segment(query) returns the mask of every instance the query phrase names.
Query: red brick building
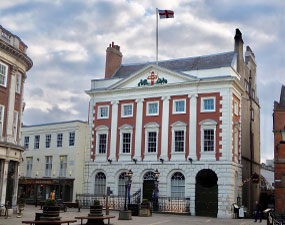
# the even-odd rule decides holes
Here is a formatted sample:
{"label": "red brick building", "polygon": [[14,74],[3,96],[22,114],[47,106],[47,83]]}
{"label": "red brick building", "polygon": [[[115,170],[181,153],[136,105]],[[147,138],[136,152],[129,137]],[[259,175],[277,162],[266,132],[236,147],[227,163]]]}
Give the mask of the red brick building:
{"label": "red brick building", "polygon": [[280,99],[279,103],[275,101],[274,104],[273,121],[274,143],[274,148],[275,170],[275,210],[278,212],[284,212],[285,206],[285,200],[284,202],[285,194],[285,146],[284,137],[282,141],[282,130],[284,133],[285,125],[285,87],[283,84],[281,91]]}

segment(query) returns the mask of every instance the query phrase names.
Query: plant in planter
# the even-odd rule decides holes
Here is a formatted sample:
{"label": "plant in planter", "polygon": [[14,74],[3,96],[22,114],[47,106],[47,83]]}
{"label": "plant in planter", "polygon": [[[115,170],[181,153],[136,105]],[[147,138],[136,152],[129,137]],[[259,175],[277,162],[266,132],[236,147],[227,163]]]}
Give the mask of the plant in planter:
{"label": "plant in planter", "polygon": [[20,218],[22,217],[22,212],[24,209],[25,203],[25,199],[24,198],[20,198],[20,200],[19,198],[17,203],[18,205],[18,213],[17,217]]}
{"label": "plant in planter", "polygon": [[60,210],[60,206],[58,206],[56,200],[52,199],[47,199],[44,204],[43,209],[43,216],[39,219],[43,220],[47,220],[45,219],[52,220],[60,220],[59,214]]}
{"label": "plant in planter", "polygon": [[103,216],[102,210],[102,206],[99,200],[94,200],[93,205],[90,206],[90,214],[87,216],[94,216],[98,217],[99,216]]}
{"label": "plant in planter", "polygon": [[143,216],[148,217],[146,216],[151,216],[150,211],[150,205],[148,199],[142,199],[142,202],[140,206],[139,212],[139,216]]}

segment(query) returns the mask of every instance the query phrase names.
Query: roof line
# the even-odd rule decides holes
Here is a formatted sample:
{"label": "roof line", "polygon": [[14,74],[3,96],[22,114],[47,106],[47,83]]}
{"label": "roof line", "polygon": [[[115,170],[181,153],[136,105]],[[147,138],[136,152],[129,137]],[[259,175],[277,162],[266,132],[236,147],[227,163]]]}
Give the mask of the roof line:
{"label": "roof line", "polygon": [[76,122],[87,123],[87,121],[77,120],[69,120],[71,121],[67,121],[53,122],[40,124],[30,125],[22,125],[23,128],[28,127],[33,127],[42,126],[53,125],[60,124],[71,123]]}

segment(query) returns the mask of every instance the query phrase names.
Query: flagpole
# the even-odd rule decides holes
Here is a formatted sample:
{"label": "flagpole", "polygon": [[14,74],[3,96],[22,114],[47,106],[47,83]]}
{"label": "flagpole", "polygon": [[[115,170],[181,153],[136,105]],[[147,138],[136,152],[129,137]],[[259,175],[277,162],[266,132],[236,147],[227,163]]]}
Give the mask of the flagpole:
{"label": "flagpole", "polygon": [[158,8],[156,8],[156,65],[158,65]]}

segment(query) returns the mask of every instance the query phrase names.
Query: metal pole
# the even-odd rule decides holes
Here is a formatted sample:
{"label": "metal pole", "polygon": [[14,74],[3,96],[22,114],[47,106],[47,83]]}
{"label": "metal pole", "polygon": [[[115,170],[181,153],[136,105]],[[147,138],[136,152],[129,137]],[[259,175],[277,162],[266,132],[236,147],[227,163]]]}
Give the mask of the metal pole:
{"label": "metal pole", "polygon": [[125,198],[124,211],[127,211],[127,193],[128,185],[126,182],[125,187]]}
{"label": "metal pole", "polygon": [[158,8],[156,8],[156,65],[158,65]]}

